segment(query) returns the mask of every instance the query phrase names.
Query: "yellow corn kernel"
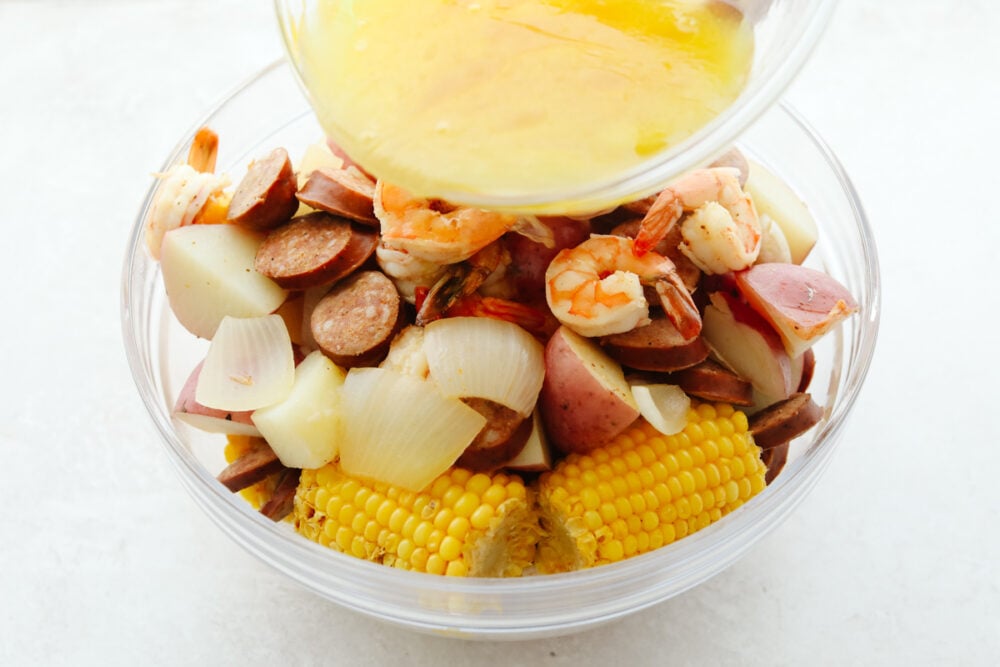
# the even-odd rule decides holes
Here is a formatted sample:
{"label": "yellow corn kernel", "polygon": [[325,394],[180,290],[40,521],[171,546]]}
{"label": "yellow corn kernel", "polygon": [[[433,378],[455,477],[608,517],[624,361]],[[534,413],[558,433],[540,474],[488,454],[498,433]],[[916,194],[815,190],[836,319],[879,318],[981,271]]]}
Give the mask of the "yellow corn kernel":
{"label": "yellow corn kernel", "polygon": [[572,453],[539,479],[538,502],[544,533],[537,550],[536,569],[541,573],[568,571],[617,561],[658,548],[715,522],[764,488],[765,467],[760,459],[760,449],[754,444],[745,415],[729,405],[693,404],[683,432],[665,437],[641,419],[607,445],[582,455]]}
{"label": "yellow corn kernel", "polygon": [[346,476],[335,462],[316,470],[303,470],[295,499],[293,515],[296,530],[308,538],[350,555],[408,570],[454,576],[518,576],[532,564],[539,531],[532,500],[520,478],[507,474],[488,475],[455,468],[441,475],[422,492],[415,493]]}

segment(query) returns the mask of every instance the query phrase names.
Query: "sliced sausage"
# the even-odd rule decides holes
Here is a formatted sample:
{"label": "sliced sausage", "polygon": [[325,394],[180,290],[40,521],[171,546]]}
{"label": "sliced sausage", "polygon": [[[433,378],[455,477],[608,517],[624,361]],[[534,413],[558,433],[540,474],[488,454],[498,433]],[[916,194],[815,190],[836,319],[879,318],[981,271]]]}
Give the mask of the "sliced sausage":
{"label": "sliced sausage", "polygon": [[329,268],[330,276],[326,279],[331,282],[337,281],[349,275],[359,269],[374,254],[379,239],[377,230],[361,225],[351,223],[351,235],[347,245],[343,251]]}
{"label": "sliced sausage", "polygon": [[777,446],[763,450],[761,458],[766,467],[765,484],[769,486],[786,464],[789,450],[789,444],[787,442]]}
{"label": "sliced sausage", "polygon": [[374,226],[379,225],[374,213],[373,202],[375,184],[357,169],[334,169],[327,167],[320,167],[313,171],[297,195],[299,201],[313,208],[356,220],[362,223]]}
{"label": "sliced sausage", "polygon": [[768,449],[788,442],[800,435],[819,422],[822,416],[822,408],[816,404],[808,393],[797,393],[786,399],[774,404],[754,415],[749,422],[749,428],[757,445],[763,449]]}
{"label": "sliced sausage", "polygon": [[234,493],[248,487],[285,468],[278,459],[275,453],[263,438],[253,438],[249,450],[230,464],[216,478],[228,489]]}
{"label": "sliced sausage", "polygon": [[532,422],[511,409],[488,399],[468,397],[461,400],[486,418],[487,422],[456,462],[458,466],[476,471],[489,471],[498,468],[518,455],[526,443],[532,428]]}
{"label": "sliced sausage", "polygon": [[705,360],[709,353],[709,348],[701,337],[685,338],[666,317],[660,316],[653,318],[650,324],[636,328],[630,331],[601,338],[600,342],[609,355],[625,366],[639,370],[666,372],[676,371],[693,366]]}
{"label": "sliced sausage", "polygon": [[297,182],[288,154],[283,148],[277,148],[264,158],[253,162],[234,193],[227,212],[227,220],[258,230],[271,229],[288,221],[295,214],[299,204],[296,198]]}
{"label": "sliced sausage", "polygon": [[303,289],[332,281],[330,277],[341,269],[337,261],[348,246],[352,236],[351,221],[324,213],[316,212],[298,218],[270,232],[258,249],[254,265],[256,271],[270,278],[286,289]]}
{"label": "sliced sausage", "polygon": [[728,403],[747,407],[753,403],[752,384],[709,358],[696,365],[672,374],[670,382],[677,384],[687,394],[710,401]]}
{"label": "sliced sausage", "polygon": [[300,475],[300,469],[287,468],[280,476],[271,497],[260,509],[261,514],[275,521],[279,521],[292,512]]}
{"label": "sliced sausage", "polygon": [[385,356],[393,336],[400,329],[403,322],[402,300],[392,281],[379,271],[364,271],[355,274],[334,286],[332,290],[319,301],[311,315],[311,328],[314,339],[321,350],[340,366],[349,367],[374,365]]}

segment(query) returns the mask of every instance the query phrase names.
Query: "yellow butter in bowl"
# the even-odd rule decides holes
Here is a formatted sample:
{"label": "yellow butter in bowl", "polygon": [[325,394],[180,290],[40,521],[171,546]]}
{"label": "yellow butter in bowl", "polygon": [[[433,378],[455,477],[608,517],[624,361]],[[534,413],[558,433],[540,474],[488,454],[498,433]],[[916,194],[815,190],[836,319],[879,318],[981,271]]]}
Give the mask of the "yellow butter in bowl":
{"label": "yellow butter in bowl", "polygon": [[316,0],[284,27],[289,48],[324,130],[368,171],[418,194],[460,201],[535,199],[615,178],[687,138],[725,109],[739,94],[747,80],[753,56],[753,27],[733,7],[717,0]]}

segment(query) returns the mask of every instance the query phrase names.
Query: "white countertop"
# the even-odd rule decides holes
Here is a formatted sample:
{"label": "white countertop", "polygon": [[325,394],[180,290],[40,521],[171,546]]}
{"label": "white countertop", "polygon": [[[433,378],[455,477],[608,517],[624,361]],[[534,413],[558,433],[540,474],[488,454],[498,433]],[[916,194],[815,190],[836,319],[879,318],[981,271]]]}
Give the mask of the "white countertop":
{"label": "white countertop", "polygon": [[397,630],[325,602],[259,562],[220,533],[185,494],[149,424],[125,364],[119,325],[119,281],[126,236],[154,171],[177,140],[220,96],[281,54],[270,1],[120,0],[77,2],[0,0],[0,278],[4,293],[0,450],[4,455],[0,494],[8,511],[0,539],[0,664],[475,664],[573,665],[720,664],[994,664],[1000,650],[1000,489],[993,375],[1000,341],[995,265],[1000,264],[995,131],[1000,95],[995,37],[1000,33],[1000,7],[991,2],[843,1],[827,34],[787,97],[836,150],[862,196],[879,241],[884,289],[882,325],[876,359],[839,451],[810,497],[731,569],[680,597],[584,634],[514,644],[461,642]]}

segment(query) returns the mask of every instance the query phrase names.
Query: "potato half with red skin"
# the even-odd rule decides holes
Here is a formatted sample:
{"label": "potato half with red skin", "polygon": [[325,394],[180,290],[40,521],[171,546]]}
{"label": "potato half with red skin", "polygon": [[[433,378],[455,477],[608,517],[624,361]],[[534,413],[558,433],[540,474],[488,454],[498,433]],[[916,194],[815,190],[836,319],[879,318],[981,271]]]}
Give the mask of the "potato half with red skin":
{"label": "potato half with red skin", "polygon": [[847,317],[859,309],[857,302],[846,288],[829,275],[811,268],[793,264],[771,264],[757,265],[735,274],[737,285],[746,302],[770,323],[780,335],[786,349],[792,357],[799,357],[820,338]]}
{"label": "potato half with red skin", "polygon": [[608,356],[596,343],[577,334],[562,325],[549,340],[545,350],[545,378],[539,397],[539,404],[546,431],[552,443],[564,452],[585,452],[602,445],[623,431],[640,415],[620,365]]}
{"label": "potato half with red skin", "polygon": [[197,364],[190,374],[178,395],[173,410],[174,415],[196,415],[206,418],[210,418],[216,421],[210,422],[203,419],[198,422],[203,428],[211,424],[214,432],[240,434],[257,435],[257,430],[252,421],[251,417],[252,411],[228,411],[208,407],[198,402],[195,397],[198,380],[204,361]]}

